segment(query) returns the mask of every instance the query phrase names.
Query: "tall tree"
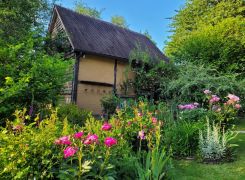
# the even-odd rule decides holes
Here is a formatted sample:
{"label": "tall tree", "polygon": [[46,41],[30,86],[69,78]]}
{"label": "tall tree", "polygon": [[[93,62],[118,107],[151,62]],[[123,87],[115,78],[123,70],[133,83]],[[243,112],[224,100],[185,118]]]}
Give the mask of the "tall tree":
{"label": "tall tree", "polygon": [[2,0],[0,3],[0,82],[0,125],[4,124],[5,118],[11,119],[11,115],[16,108],[20,109],[25,107],[33,111],[33,110],[38,111],[40,107],[43,107],[47,104],[55,104],[57,101],[64,84],[68,80],[66,75],[70,62],[66,61],[58,55],[54,54],[51,56],[45,51],[46,47],[44,33],[47,26],[46,20],[49,20],[50,10],[50,5],[48,0],[30,0],[26,1],[12,0]]}
{"label": "tall tree", "polygon": [[75,7],[75,11],[81,14],[83,14],[94,18],[101,19],[101,14],[103,10],[97,10],[96,8],[92,8],[88,6],[84,3],[83,2],[80,2],[76,3]]}
{"label": "tall tree", "polygon": [[13,42],[19,40],[28,34],[33,30],[36,29],[43,30],[45,25],[49,20],[51,5],[48,0],[30,0],[26,1],[14,0],[1,0],[0,3],[0,39],[3,41]]}
{"label": "tall tree", "polygon": [[124,17],[122,16],[115,15],[111,17],[111,22],[116,25],[124,28],[128,28],[129,26],[126,21]]}
{"label": "tall tree", "polygon": [[245,0],[187,0],[187,1],[184,7],[178,11],[177,15],[173,17],[173,21],[171,25],[173,32],[173,34],[165,50],[166,54],[175,61],[180,62],[191,61],[197,63],[211,64],[220,72],[231,72],[240,73],[244,78],[245,74],[245,39],[244,35],[245,29],[244,23],[245,23]]}

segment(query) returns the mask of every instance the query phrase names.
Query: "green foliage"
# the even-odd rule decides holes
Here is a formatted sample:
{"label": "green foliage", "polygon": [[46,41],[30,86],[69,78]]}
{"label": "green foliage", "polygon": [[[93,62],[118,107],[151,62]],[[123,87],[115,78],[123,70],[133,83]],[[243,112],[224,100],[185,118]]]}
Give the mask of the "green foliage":
{"label": "green foliage", "polygon": [[172,147],[173,155],[177,157],[181,157],[194,156],[197,150],[198,144],[198,134],[199,130],[203,128],[203,122],[200,121],[196,122],[189,120],[183,120],[179,119],[175,122],[170,122],[167,126],[164,131],[165,142],[163,142],[167,145]]}
{"label": "green foliage", "polygon": [[118,98],[114,95],[110,95],[102,97],[101,101],[101,105],[103,109],[104,112],[108,115],[109,115],[109,116],[114,114],[117,107],[119,103],[119,98]]}
{"label": "green foliage", "polygon": [[166,99],[166,97],[164,93],[165,92],[169,82],[174,78],[176,77],[178,69],[172,62],[167,63],[163,60],[160,60],[150,56],[148,52],[140,50],[139,46],[138,49],[132,51],[130,55],[130,63],[131,69],[135,74],[135,78],[133,84],[137,97],[143,96],[149,98],[156,100],[162,99]]}
{"label": "green foliage", "polygon": [[146,30],[141,34],[145,35],[148,39],[150,39],[156,46],[157,44],[153,39],[150,33]]}
{"label": "green foliage", "polygon": [[7,1],[4,0],[0,2],[0,22],[1,26],[0,31],[0,40],[6,42],[11,43],[19,41],[24,37],[30,33],[33,29],[37,29],[41,30],[47,22],[48,21],[48,17],[50,14],[50,1],[46,0],[30,0],[26,1],[12,0],[11,1],[7,0]]}
{"label": "green foliage", "polygon": [[220,72],[232,72],[241,73],[241,77],[244,77],[244,60],[245,54],[244,47],[245,43],[244,34],[245,31],[244,20],[245,5],[243,0],[239,0],[235,1],[231,0],[224,0],[218,1],[210,0],[206,1],[198,0],[188,0],[185,7],[180,10],[177,15],[173,17],[172,27],[174,32],[169,43],[167,44],[166,51],[167,55],[176,62],[188,62],[203,63],[206,65],[212,65]]}
{"label": "green foliage", "polygon": [[115,15],[111,17],[111,22],[116,25],[124,28],[128,28],[129,25],[127,23],[124,17],[122,16]]}
{"label": "green foliage", "polygon": [[94,18],[101,19],[101,16],[102,10],[98,10],[95,8],[88,7],[85,3],[81,2],[80,3],[76,3],[75,10],[77,12],[81,14],[83,14]]}
{"label": "green foliage", "polygon": [[221,130],[219,125],[215,125],[214,122],[212,126],[209,124],[209,120],[207,117],[207,127],[204,131],[200,131],[199,134],[199,146],[202,159],[207,162],[217,162],[223,160],[225,159],[223,158],[230,158],[226,156],[229,155],[230,148],[236,146],[235,144],[230,144],[230,141],[235,138],[236,134],[234,132],[228,131],[224,132],[224,128],[223,130]]}
{"label": "green foliage", "polygon": [[40,46],[35,46],[35,44],[40,42],[40,39],[34,40],[32,40],[32,37],[27,39],[26,43],[19,43],[15,45],[10,45],[0,48],[0,80],[1,78],[0,85],[1,93],[0,100],[0,114],[1,118],[10,117],[14,110],[19,107],[28,107],[34,108],[34,111],[39,110],[37,109],[44,106],[47,104],[54,104],[56,103],[65,83],[70,79],[66,72],[69,68],[70,62],[64,60],[60,56],[56,55],[50,56],[45,53]]}
{"label": "green foliage", "polygon": [[203,103],[204,99],[203,90],[208,89],[218,94],[222,97],[226,97],[228,93],[232,93],[236,94],[243,99],[245,98],[244,90],[245,84],[245,80],[237,80],[236,75],[234,74],[221,75],[217,75],[217,71],[213,68],[206,65],[195,65],[191,63],[187,64],[181,65],[178,66],[179,72],[177,78],[171,80],[167,85],[165,91],[162,91],[164,96],[171,98],[178,102],[196,102]]}
{"label": "green foliage", "polygon": [[57,112],[53,110],[50,116],[45,119],[41,121],[38,114],[34,123],[30,123],[30,117],[26,113],[26,108],[22,111],[15,111],[15,122],[8,122],[6,128],[1,128],[0,135],[0,142],[1,140],[0,149],[1,157],[0,168],[0,172],[1,178],[5,179],[9,179],[48,178],[54,178],[58,171],[58,166],[61,161],[62,157],[58,150],[53,143],[56,137],[60,135],[62,124],[58,121]]}
{"label": "green foliage", "polygon": [[65,104],[58,107],[58,117],[61,119],[65,119],[66,117],[70,125],[71,124],[76,125],[83,126],[88,118],[90,117],[91,113],[91,112],[84,110],[78,107],[77,105],[73,104]]}
{"label": "green foliage", "polygon": [[154,149],[148,152],[146,158],[145,157],[145,162],[141,163],[136,163],[136,167],[138,174],[139,179],[142,180],[158,180],[165,179],[170,168],[171,164],[170,157],[165,150],[165,149],[161,148],[163,149],[154,148]]}

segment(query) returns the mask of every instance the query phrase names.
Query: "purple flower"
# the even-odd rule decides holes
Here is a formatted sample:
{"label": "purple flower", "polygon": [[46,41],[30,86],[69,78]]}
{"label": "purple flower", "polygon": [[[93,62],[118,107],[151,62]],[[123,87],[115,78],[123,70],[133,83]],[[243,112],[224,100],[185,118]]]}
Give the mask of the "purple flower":
{"label": "purple flower", "polygon": [[195,102],[195,103],[188,104],[182,105],[178,105],[178,108],[182,110],[191,110],[197,108],[199,104]]}

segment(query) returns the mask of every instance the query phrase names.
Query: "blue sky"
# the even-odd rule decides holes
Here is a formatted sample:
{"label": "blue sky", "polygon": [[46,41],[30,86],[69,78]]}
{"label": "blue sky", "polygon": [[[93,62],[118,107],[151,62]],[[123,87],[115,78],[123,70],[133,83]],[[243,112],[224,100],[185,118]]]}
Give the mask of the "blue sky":
{"label": "blue sky", "polygon": [[[153,39],[157,44],[158,47],[162,50],[170,34],[169,29],[170,31],[169,25],[171,20],[165,18],[171,17],[177,12],[174,10],[177,10],[185,4],[185,0],[84,0],[82,1],[90,7],[95,8],[99,10],[103,9],[102,15],[102,19],[106,21],[110,21],[112,15],[119,15],[124,17],[129,25],[130,29],[137,32],[143,32],[146,30],[150,33]],[[73,9],[76,1],[80,0],[57,0],[59,1],[56,3],[68,8]]]}

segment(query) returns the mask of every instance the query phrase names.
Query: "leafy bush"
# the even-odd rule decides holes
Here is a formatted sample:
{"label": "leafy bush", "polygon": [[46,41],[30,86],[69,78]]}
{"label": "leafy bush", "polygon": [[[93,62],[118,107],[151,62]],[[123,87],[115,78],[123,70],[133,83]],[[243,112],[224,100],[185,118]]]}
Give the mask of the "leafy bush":
{"label": "leafy bush", "polygon": [[177,157],[181,157],[194,156],[197,150],[198,146],[198,134],[199,130],[203,128],[203,123],[199,121],[195,122],[190,120],[179,120],[176,122],[172,122],[164,131],[164,138],[165,136],[164,142],[167,146],[171,146],[173,153],[173,155]]}
{"label": "leafy bush", "polygon": [[[51,115],[45,119],[44,118],[41,122],[38,116],[35,118],[35,122],[31,123],[29,122],[30,118],[26,113],[26,108],[22,111],[15,111],[15,122],[7,122],[7,127],[1,129],[0,134],[0,149],[1,155],[0,168],[0,172],[1,178],[6,179],[26,179],[30,178],[34,179],[39,178],[53,178],[57,176],[59,165],[61,161],[62,157],[58,150],[54,144],[54,139],[62,133],[62,129],[63,125],[58,121],[57,112],[53,110]],[[25,125],[29,123],[29,125]]]}
{"label": "leafy bush", "polygon": [[229,151],[231,147],[235,146],[234,144],[230,144],[230,141],[235,137],[235,133],[230,131],[225,132],[223,128],[223,130],[221,130],[219,125],[216,125],[213,123],[212,127],[209,122],[209,120],[207,117],[207,127],[204,131],[200,131],[199,134],[199,147],[202,159],[206,162],[218,162],[222,160],[224,160],[224,158],[230,158],[226,156],[231,153],[229,153]]}
{"label": "leafy bush", "polygon": [[104,96],[101,100],[101,105],[103,109],[104,112],[109,116],[114,114],[117,107],[119,103],[119,99],[114,95],[107,95],[109,96]]}
{"label": "leafy bush", "polygon": [[245,96],[245,80],[237,80],[236,75],[234,74],[216,75],[219,73],[215,69],[206,65],[196,65],[189,63],[188,64],[180,65],[179,66],[180,73],[179,71],[178,77],[169,82],[166,91],[162,91],[164,95],[180,103],[185,102],[197,102],[201,105],[204,101],[203,90],[208,89],[218,94],[222,97],[226,97],[228,93],[232,93],[236,94],[244,100]]}
{"label": "leafy bush", "polygon": [[169,82],[176,77],[178,73],[178,69],[177,68],[174,64],[170,62],[166,62],[166,60],[161,60],[150,56],[148,52],[140,49],[136,49],[131,52],[130,61],[130,65],[131,69],[135,74],[135,76],[133,84],[135,91],[137,97],[143,97],[156,100],[162,99],[166,99],[168,98],[164,95],[162,91],[165,91],[167,87]]}
{"label": "leafy bush", "polygon": [[[33,40],[32,37],[28,37],[25,42],[14,44],[16,45],[6,45],[0,48],[0,118],[3,120],[7,118],[11,119],[12,113],[17,109],[25,107],[31,110],[34,114],[39,112],[39,110],[48,104],[57,104],[58,98],[64,86],[64,83],[70,79],[67,73],[71,63],[64,60],[58,55],[49,56],[43,51],[41,47],[36,47],[35,43],[42,44],[40,39]],[[0,121],[1,126],[4,122]]]}
{"label": "leafy bush", "polygon": [[77,106],[78,105],[72,104],[65,104],[58,107],[58,115],[59,119],[63,119],[67,118],[68,122],[74,125],[76,124],[80,126],[83,126],[88,118],[90,117],[91,113],[91,112],[82,109]]}

